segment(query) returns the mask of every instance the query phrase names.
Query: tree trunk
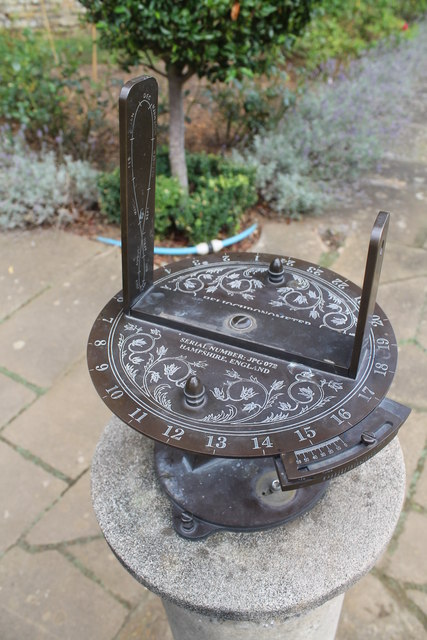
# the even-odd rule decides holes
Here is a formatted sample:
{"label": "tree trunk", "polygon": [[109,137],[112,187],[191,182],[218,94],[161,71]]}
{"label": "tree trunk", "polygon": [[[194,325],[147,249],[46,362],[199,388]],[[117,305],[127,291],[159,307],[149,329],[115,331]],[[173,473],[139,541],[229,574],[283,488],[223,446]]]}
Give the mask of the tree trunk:
{"label": "tree trunk", "polygon": [[172,175],[177,178],[184,191],[188,194],[188,180],[185,153],[185,124],[184,119],[183,96],[182,88],[185,80],[175,67],[171,65],[168,69],[169,101],[169,156]]}

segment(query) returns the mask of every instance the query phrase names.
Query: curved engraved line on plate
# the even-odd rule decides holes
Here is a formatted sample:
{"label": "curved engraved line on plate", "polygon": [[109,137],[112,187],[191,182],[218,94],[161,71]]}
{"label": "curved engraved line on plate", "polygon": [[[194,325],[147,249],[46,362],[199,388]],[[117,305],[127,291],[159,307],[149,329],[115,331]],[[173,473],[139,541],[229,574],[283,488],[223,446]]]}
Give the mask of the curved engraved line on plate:
{"label": "curved engraved line on plate", "polygon": [[[178,291],[195,296],[201,291],[205,293],[213,293],[220,289],[228,295],[239,295],[246,299],[254,299],[253,293],[257,288],[261,288],[265,285],[261,280],[254,278],[249,278],[252,274],[265,272],[267,268],[241,266],[233,267],[228,266],[221,269],[216,267],[200,269],[190,276],[179,275],[171,280],[170,284],[175,286],[174,291]],[[231,280],[229,283],[225,282],[227,278]],[[164,284],[162,288],[170,289]],[[216,273],[222,270],[224,273]]]}
{"label": "curved engraved line on plate", "polygon": [[[255,426],[258,425],[263,427],[262,431],[257,432],[252,430],[249,435],[247,431],[233,431],[233,436],[247,436],[252,434],[259,435],[263,433],[274,433],[286,431],[292,428],[303,426],[305,424],[314,422],[308,418],[301,422],[297,422],[290,425],[270,429],[266,429],[266,422],[251,423]],[[324,412],[316,417],[316,421],[321,419],[329,414],[334,412],[351,399],[355,394],[371,372],[371,370],[365,370],[365,374],[351,394],[344,397],[340,403],[330,406],[330,410]],[[117,370],[115,361],[112,359],[114,366],[114,370],[116,373],[116,378],[127,391],[127,395],[135,399],[136,403],[141,405],[141,399],[136,397],[133,392],[125,383]],[[202,428],[196,425],[187,424],[186,427],[191,430],[198,432],[223,433],[221,432],[207,428],[207,424],[205,422],[206,427]],[[163,413],[156,410],[156,406],[152,407],[142,404],[142,406],[150,411],[164,421],[165,419]],[[182,426],[182,421],[189,417],[174,412],[170,412],[178,416],[178,417]],[[151,394],[146,400],[152,400],[150,404],[154,402]],[[123,373],[128,377],[126,371],[122,368]],[[114,323],[114,331],[118,323]],[[370,364],[371,360],[370,357],[367,364]],[[163,405],[163,411],[166,409]],[[369,340],[372,340],[371,335]]]}
{"label": "curved engraved line on plate", "polygon": [[[329,386],[327,379],[321,378],[318,382],[315,378],[310,368],[308,371],[296,372],[293,377],[293,381],[281,393],[286,381],[274,380],[268,389],[254,376],[246,379],[233,370],[226,373],[229,377],[232,372],[235,382],[224,381],[222,388],[217,387],[210,391],[216,399],[225,402],[245,402],[259,393],[253,393],[253,387],[260,387],[263,398],[261,402],[251,402],[240,410],[240,412],[256,409],[247,415],[234,419],[238,410],[235,405],[225,405],[235,407],[234,414],[227,419],[227,415],[222,411],[216,414],[211,413],[203,418],[202,422],[218,422],[230,424],[261,424],[295,422],[303,413],[308,415],[337,396],[335,395],[325,395],[325,388]],[[292,395],[293,388],[304,384],[308,390],[312,384],[318,393],[317,400],[314,391],[309,399],[301,400]],[[235,384],[242,384],[243,387],[240,398],[232,398],[231,389]],[[278,401],[279,396],[284,395],[285,391],[294,406],[288,403]],[[258,422],[254,422],[255,418],[268,410],[271,410],[269,415]],[[342,382],[341,387],[335,388],[335,391],[342,390]]]}
{"label": "curved engraved line on plate", "polygon": [[[327,278],[314,274],[308,273],[302,269],[294,266],[284,265],[285,272],[292,276],[297,275],[304,279],[308,280],[320,287],[324,287],[328,291],[330,289],[336,293],[351,310],[351,305],[358,309],[361,305],[344,290],[335,285],[328,278],[334,278],[338,276],[335,272],[330,272],[326,273]],[[226,265],[222,262],[205,261],[201,264],[189,266],[182,270],[171,274],[167,274],[155,281],[155,285],[159,285],[168,281],[172,284],[186,277],[186,274],[192,274],[197,278],[197,272],[207,272],[202,267],[203,265],[222,270],[229,269],[234,270],[237,268],[230,265]],[[361,289],[355,283],[345,280],[344,282],[349,285],[351,291],[354,286],[361,295]],[[254,262],[247,262],[240,268],[249,268],[253,267]],[[257,263],[257,266],[265,265],[265,268],[260,268],[259,271],[268,270],[268,263]],[[316,266],[309,263],[309,266]]]}
{"label": "curved engraved line on plate", "polygon": [[[323,314],[319,328],[326,327],[334,331],[341,333],[347,333],[356,323],[356,316],[350,305],[343,299],[342,295],[338,296],[330,288],[334,285],[326,286],[331,283],[319,283],[306,278],[301,279],[298,275],[294,275],[295,279],[300,279],[302,287],[297,289],[293,287],[285,286],[278,289],[276,298],[270,301],[270,305],[275,308],[279,308],[284,306],[293,311],[302,312],[310,312],[309,317],[316,321]],[[331,322],[325,320],[330,316],[339,316],[344,317],[343,327],[331,326]],[[337,308],[335,310],[325,311],[324,307],[334,304]],[[289,300],[290,295],[299,295],[295,300]],[[356,310],[356,304],[353,299],[353,306]],[[308,301],[307,294],[312,300],[312,302]],[[329,302],[325,298],[329,298]]]}
{"label": "curved engraved line on plate", "polygon": [[[176,387],[183,388],[188,377],[194,370],[191,363],[188,362],[185,356],[172,356],[164,357],[168,350],[164,345],[160,345],[157,349],[157,359],[151,352],[156,345],[156,341],[161,339],[161,332],[154,333],[152,328],[149,334],[148,331],[135,332],[131,334],[119,344],[119,359],[124,373],[130,382],[143,394],[150,399],[175,415],[181,415],[171,408],[171,398],[169,398],[167,389],[174,388],[165,382],[158,385],[151,391],[148,380],[148,376],[152,375],[154,366],[162,364],[165,370],[166,379]],[[152,342],[151,346],[139,353],[150,354],[148,361],[139,363],[135,363],[132,358],[125,353],[125,347],[132,351],[131,347],[126,344],[137,336],[147,336]],[[185,373],[175,380],[172,375],[178,371],[182,364],[186,369]],[[138,374],[142,374],[142,386],[135,380]],[[126,355],[131,363],[130,367],[125,361]],[[135,370],[135,365],[143,364],[143,367]],[[172,366],[176,367],[170,371],[166,370]]]}
{"label": "curved engraved line on plate", "polygon": [[[140,236],[140,249],[138,269],[138,290],[141,291],[141,284],[145,279],[146,275],[145,262],[143,259],[144,253],[144,243],[146,216],[149,195],[151,190],[152,170],[154,143],[154,122],[152,104],[147,100],[145,99],[140,101],[136,109],[132,125],[131,152],[132,179],[134,200],[137,211]],[[151,117],[151,146],[150,167],[148,185],[146,192],[146,198],[143,216],[142,217],[143,222],[141,227],[141,220],[140,209],[136,192],[136,177],[134,173],[134,159],[133,155],[134,141],[135,136],[134,135],[138,112],[142,104],[147,104]],[[141,274],[141,263],[142,265],[142,277]]]}
{"label": "curved engraved line on plate", "polygon": [[[220,430],[209,427],[209,423],[204,423],[200,426],[196,424],[188,423],[188,416],[180,416],[176,419],[172,416],[167,422],[174,422],[174,426],[184,427],[189,430],[198,433],[206,433],[222,435],[229,435],[235,437],[245,437],[286,432],[309,423],[313,423],[313,419],[308,419],[285,426],[283,424],[273,428],[270,427],[266,428],[266,423],[253,423],[253,426],[257,426],[262,427],[258,430],[234,431]],[[370,350],[370,357],[368,358],[366,368],[358,385],[354,388],[352,393],[348,394],[338,403],[329,407],[329,411],[326,411],[316,417],[316,422],[333,413],[353,398],[372,371],[372,365],[375,355],[375,340],[372,339],[373,333],[372,328],[369,336],[371,347],[373,342],[374,348]],[[147,410],[156,417],[166,423],[164,412],[159,411],[150,397],[150,403],[146,404],[148,399],[143,400],[137,397],[122,378],[117,369],[116,364],[112,356],[110,362],[112,370],[114,370],[116,379],[126,391],[127,396],[135,401],[137,405]],[[116,331],[119,318],[124,314],[121,311],[116,320],[111,328],[111,335]],[[110,338],[107,344],[110,350]]]}
{"label": "curved engraved line on plate", "polygon": [[[230,269],[234,270],[240,267],[232,267],[232,263],[216,262],[211,262],[206,260],[199,264],[189,266],[179,271],[176,271],[159,278],[155,280],[156,285],[169,281],[173,283],[188,274],[200,271],[202,273],[207,272],[207,267],[210,269],[225,270]],[[242,268],[248,268],[253,267],[253,262],[247,262],[242,265]],[[260,271],[267,270],[268,268],[268,263],[256,263],[258,264],[264,264],[266,268],[261,268],[257,267],[256,269]]]}

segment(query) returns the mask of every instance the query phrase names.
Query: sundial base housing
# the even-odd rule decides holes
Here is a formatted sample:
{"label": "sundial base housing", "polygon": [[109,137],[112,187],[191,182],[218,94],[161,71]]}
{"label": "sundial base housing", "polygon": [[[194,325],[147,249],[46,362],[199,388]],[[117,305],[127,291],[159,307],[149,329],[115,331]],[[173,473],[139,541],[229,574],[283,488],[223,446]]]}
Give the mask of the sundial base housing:
{"label": "sundial base housing", "polygon": [[302,260],[265,254],[234,253],[183,260],[153,271],[153,249],[156,89],[151,78],[140,78],[124,86],[120,102],[123,273],[123,292],[112,298],[95,321],[88,343],[88,365],[94,384],[105,403],[128,425],[157,442],[155,460],[158,477],[173,506],[173,522],[178,534],[195,540],[219,529],[251,531],[279,525],[309,510],[322,496],[329,480],[368,459],[389,442],[409,414],[409,409],[385,397],[397,366],[397,344],[388,318],[375,302],[390,215],[381,211],[373,227],[362,289],[333,272]]}
{"label": "sundial base housing", "polygon": [[305,488],[298,489],[282,490],[272,458],[231,458],[212,457],[192,455],[175,448],[157,443],[155,449],[155,465],[157,476],[163,489],[173,504],[173,525],[178,534],[186,538],[199,539],[221,529],[232,531],[256,531],[266,529],[286,523],[308,511],[319,501],[327,489],[328,481]]}

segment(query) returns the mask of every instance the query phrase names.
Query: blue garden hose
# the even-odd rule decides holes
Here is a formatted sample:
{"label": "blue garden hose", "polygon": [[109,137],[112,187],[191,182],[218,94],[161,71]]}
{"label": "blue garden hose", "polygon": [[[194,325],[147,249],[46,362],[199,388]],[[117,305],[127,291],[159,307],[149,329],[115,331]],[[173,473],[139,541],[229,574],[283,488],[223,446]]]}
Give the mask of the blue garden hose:
{"label": "blue garden hose", "polygon": [[[247,229],[236,235],[223,240],[218,239],[214,239],[209,242],[205,242],[189,247],[180,247],[176,248],[172,247],[154,247],[154,254],[159,255],[168,255],[172,256],[197,254],[198,255],[206,255],[210,253],[215,253],[226,247],[241,241],[253,233],[256,229],[258,225],[255,223]],[[117,246],[121,246],[121,241],[105,237],[98,236],[97,240],[106,244]]]}

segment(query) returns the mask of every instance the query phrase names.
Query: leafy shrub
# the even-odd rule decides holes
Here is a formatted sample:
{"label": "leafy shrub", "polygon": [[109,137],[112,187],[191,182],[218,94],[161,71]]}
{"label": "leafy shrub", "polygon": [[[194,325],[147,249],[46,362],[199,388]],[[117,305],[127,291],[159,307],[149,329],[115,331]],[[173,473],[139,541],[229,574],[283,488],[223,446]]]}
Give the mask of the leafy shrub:
{"label": "leafy shrub", "polygon": [[173,231],[174,221],[174,216],[179,209],[183,198],[182,190],[176,178],[159,174],[156,180],[156,196],[155,219],[155,234],[160,238],[165,237]]}
{"label": "leafy shrub", "polygon": [[87,162],[75,161],[67,155],[60,164],[52,150],[41,154],[32,151],[27,145],[22,132],[16,136],[12,136],[9,130],[2,127],[0,144],[0,159],[2,167],[0,174],[0,228],[8,229],[54,222],[62,223],[71,221],[76,213],[76,207],[92,205],[97,199],[96,179],[97,173]]}
{"label": "leafy shrub", "polygon": [[61,65],[56,65],[53,59],[52,52],[47,42],[27,29],[21,32],[8,30],[0,31],[0,117],[10,122],[16,122],[24,126],[34,134],[43,131],[55,136],[64,128],[65,122],[64,106],[66,101],[66,78],[71,76],[76,70],[75,65],[70,61],[63,61]]}
{"label": "leafy shrub", "polygon": [[189,196],[184,205],[179,210],[174,219],[177,229],[185,232],[190,241],[197,243],[215,238],[222,230],[232,234],[238,229],[240,216],[247,208],[255,203],[257,198],[254,186],[253,172],[242,167],[230,165],[230,172],[214,177],[210,177],[200,180],[198,188]]}
{"label": "leafy shrub", "polygon": [[[182,197],[182,191],[176,179],[161,174],[156,176],[156,201],[155,224],[155,233],[158,238],[164,237],[170,233],[173,227],[173,215],[179,208]],[[101,210],[111,222],[120,223],[120,170],[117,168],[110,172],[105,172],[100,174],[98,178],[99,203]]]}
{"label": "leafy shrub", "polygon": [[307,211],[318,211],[347,184],[355,180],[365,171],[376,164],[381,156],[386,142],[396,135],[407,118],[407,101],[414,94],[419,76],[423,69],[418,62],[427,55],[427,29],[424,24],[415,40],[403,41],[398,49],[378,49],[350,65],[347,75],[330,83],[319,83],[302,94],[295,107],[289,111],[276,130],[256,135],[252,146],[241,155],[234,154],[235,161],[244,162],[256,169],[256,184],[262,196],[275,210],[295,217]]}
{"label": "leafy shrub", "polygon": [[215,116],[213,120],[217,142],[228,147],[232,145],[247,143],[266,126],[271,128],[275,126],[295,100],[294,94],[286,85],[286,74],[276,71],[272,78],[263,81],[247,78],[241,80],[234,79],[227,84],[219,85],[212,85],[206,89],[205,93],[208,97],[209,103],[215,110]]}
{"label": "leafy shrub", "polygon": [[358,56],[369,47],[390,36],[401,36],[404,22],[399,5],[395,0],[326,0],[313,14],[312,19],[302,36],[298,39],[296,49],[297,55],[303,56],[304,66],[309,70],[320,68],[326,63],[334,62],[337,70],[341,62]]}
{"label": "leafy shrub", "polygon": [[427,14],[427,0],[396,0],[396,9],[403,18],[407,20],[412,20],[420,18]]}
{"label": "leafy shrub", "polygon": [[[244,210],[256,202],[255,177],[253,169],[234,164],[218,156],[210,154],[188,154],[187,161],[190,183],[192,190],[189,196],[185,197],[177,180],[170,176],[167,149],[159,148],[157,159],[155,233],[159,239],[175,231],[184,233],[190,242],[196,243],[209,240],[216,236],[222,231],[232,233],[237,229],[240,217]],[[112,221],[118,222],[120,218],[120,182],[119,169],[112,172],[101,174],[98,181],[101,209]],[[159,175],[159,166],[165,173]]]}
{"label": "leafy shrub", "polygon": [[104,154],[108,156],[108,144],[115,142],[106,113],[116,108],[116,86],[109,69],[103,70],[102,79],[96,84],[80,71],[80,64],[86,52],[76,39],[67,39],[56,45],[57,63],[54,58],[50,45],[43,36],[27,29],[19,32],[7,30],[0,31],[0,118],[8,123],[25,127],[26,137],[35,146],[36,141],[40,148],[47,142],[61,154],[69,154],[82,159],[95,158],[102,161],[100,150],[104,148]]}
{"label": "leafy shrub", "polygon": [[119,167],[110,172],[103,172],[99,174],[97,182],[98,188],[98,198],[101,211],[104,213],[111,222],[120,222],[120,172]]}

